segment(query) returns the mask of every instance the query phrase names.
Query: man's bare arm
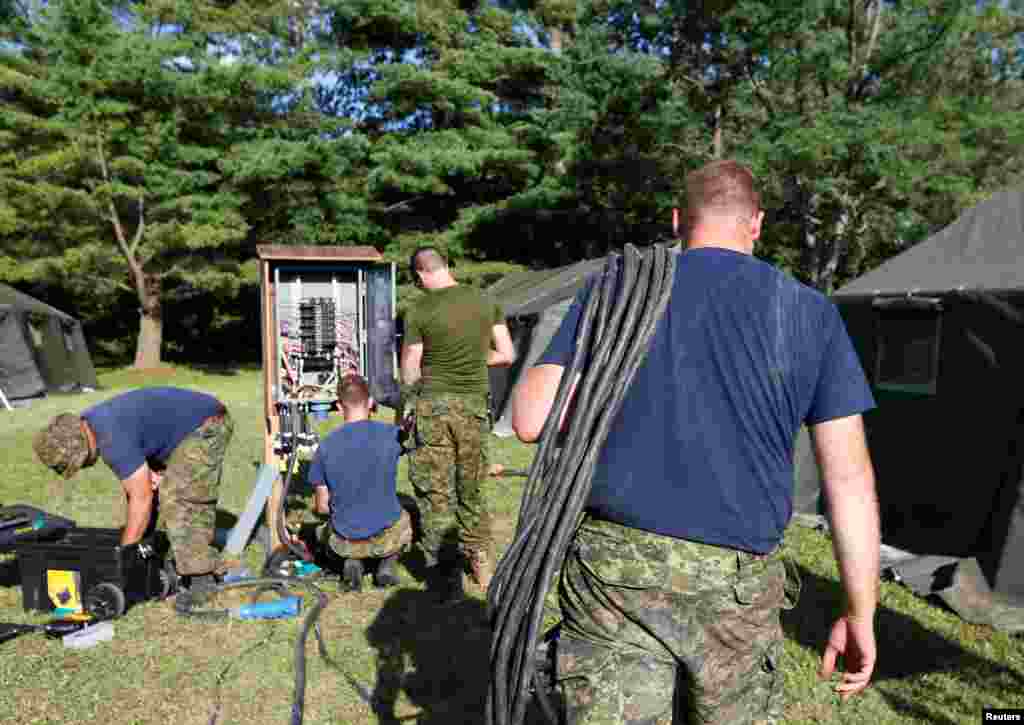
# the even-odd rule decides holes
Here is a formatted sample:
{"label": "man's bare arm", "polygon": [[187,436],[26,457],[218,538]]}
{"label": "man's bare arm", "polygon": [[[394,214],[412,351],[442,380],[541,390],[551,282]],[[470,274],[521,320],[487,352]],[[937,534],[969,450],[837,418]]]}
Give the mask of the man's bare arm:
{"label": "man's bare arm", "polygon": [[488,352],[487,366],[506,366],[510,365],[515,361],[516,357],[515,351],[507,325],[503,324],[493,325],[492,332],[493,349]]}
{"label": "man's bare arm", "polygon": [[153,477],[148,464],[143,463],[131,476],[121,482],[127,497],[127,519],[121,535],[121,545],[133,544],[140,541],[148,528],[152,513],[154,493],[154,484]]}
{"label": "man's bare arm", "polygon": [[848,612],[855,616],[869,617],[874,615],[878,592],[880,531],[878,506],[873,469],[867,447],[861,415],[856,415],[811,426],[811,433],[821,473],[841,579],[848,598]]}
{"label": "man's bare arm", "polygon": [[[539,438],[553,405],[565,368],[559,365],[543,364],[529,368],[512,393],[512,427],[518,438],[524,442],[534,442]],[[569,394],[569,402],[563,411],[559,425],[560,429],[564,427],[566,415],[572,406],[572,402],[580,377],[578,373]]]}
{"label": "man's bare arm", "polygon": [[865,688],[873,671],[876,654],[873,621],[878,598],[880,526],[875,480],[861,416],[855,415],[814,425],[810,430],[821,473],[834,547],[846,600],[845,614],[834,624],[822,663],[822,676],[830,676],[838,654],[845,655],[847,671],[837,689],[843,697],[847,697]]}
{"label": "man's bare arm", "polygon": [[314,509],[315,513],[325,515],[330,513],[329,504],[329,491],[326,485],[318,483],[314,485],[314,493],[315,497],[314,504]]}
{"label": "man's bare arm", "polygon": [[405,344],[402,349],[401,362],[401,370],[402,382],[407,385],[411,385],[417,382],[421,376],[421,366],[423,350],[423,343]]}

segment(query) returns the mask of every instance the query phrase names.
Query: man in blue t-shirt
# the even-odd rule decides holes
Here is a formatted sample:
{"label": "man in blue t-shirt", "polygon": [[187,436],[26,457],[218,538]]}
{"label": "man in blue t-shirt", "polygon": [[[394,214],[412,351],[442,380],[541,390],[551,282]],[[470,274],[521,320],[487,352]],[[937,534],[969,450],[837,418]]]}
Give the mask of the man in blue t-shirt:
{"label": "man in blue t-shirt", "polygon": [[[674,722],[673,713],[702,713],[710,722],[774,723],[782,714],[780,663],[783,637],[778,614],[786,603],[785,570],[778,553],[792,510],[794,439],[802,423],[809,426],[823,476],[846,607],[834,625],[822,660],[821,675],[831,676],[838,653],[844,655],[846,671],[836,689],[844,699],[868,686],[876,656],[873,621],[877,597],[879,526],[874,477],[860,415],[875,404],[839,313],[830,301],[751,255],[764,218],[751,172],[736,162],[719,160],[693,173],[686,179],[690,238],[677,260],[670,301],[600,453],[583,519],[564,563],[558,594],[564,620],[557,648],[557,675],[573,723]],[[513,427],[523,441],[537,440],[574,349],[577,327],[588,292],[584,289],[545,352],[513,394]]]}
{"label": "man in blue t-shirt", "polygon": [[215,529],[215,513],[225,452],[234,428],[224,405],[211,395],[174,387],[151,387],[120,394],[86,409],[79,415],[65,413],[57,416],[34,439],[34,448],[40,461],[67,480],[102,457],[120,481],[127,498],[127,516],[120,540],[123,546],[138,544],[149,527],[158,491],[160,503],[160,517],[167,531],[178,573],[197,598],[214,587],[220,559],[212,545]]}
{"label": "man in blue t-shirt", "polygon": [[311,463],[308,477],[315,489],[315,511],[331,517],[318,531],[319,542],[344,560],[343,577],[350,591],[361,590],[365,562],[378,561],[373,580],[378,587],[388,587],[399,583],[395,566],[398,556],[411,545],[413,532],[409,515],[401,506],[396,493],[398,460],[403,451],[399,426],[368,419],[372,405],[367,382],[361,377],[352,373],[339,382],[337,392],[345,423],[321,441]]}

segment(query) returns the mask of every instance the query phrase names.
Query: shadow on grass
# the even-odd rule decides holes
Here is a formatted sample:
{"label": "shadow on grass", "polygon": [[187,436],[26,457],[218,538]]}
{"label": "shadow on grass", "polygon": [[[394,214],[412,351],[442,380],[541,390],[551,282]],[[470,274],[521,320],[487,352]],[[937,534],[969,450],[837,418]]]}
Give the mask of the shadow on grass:
{"label": "shadow on grass", "polygon": [[[884,606],[878,609],[876,617],[878,656],[873,682],[882,684],[889,680],[899,680],[927,673],[952,672],[965,679],[965,688],[991,695],[990,702],[998,702],[1004,698],[1008,686],[1014,690],[1024,687],[1024,676],[1018,671],[1002,663],[970,652],[960,644],[928,629],[912,617]],[[834,618],[841,608],[842,594],[839,583],[821,577],[798,565],[802,586],[799,602],[795,608],[782,614],[783,627],[787,637],[818,653],[823,650]],[[883,687],[878,691],[894,710],[919,716],[942,725],[955,725],[956,721],[940,717],[934,711],[922,708]]]}
{"label": "shadow on grass", "polygon": [[[489,674],[490,629],[487,623],[485,602],[475,598],[450,600],[450,579],[439,575],[437,567],[428,567],[417,546],[401,557],[401,563],[416,581],[424,583],[426,588],[402,588],[390,595],[367,630],[367,641],[377,651],[379,664],[371,705],[381,725],[415,722],[419,725],[451,725],[483,722]],[[415,497],[399,492],[400,504],[411,516],[415,542],[422,536],[420,512]],[[440,561],[455,561],[456,537],[453,529],[444,537],[439,554]]]}
{"label": "shadow on grass", "polygon": [[452,604],[440,604],[435,591],[417,589],[401,589],[389,597],[367,631],[367,641],[378,653],[378,670],[372,698],[374,711],[382,725],[414,722],[418,725],[442,725],[482,722],[489,675],[490,630],[486,622],[485,603],[477,599],[468,599]]}

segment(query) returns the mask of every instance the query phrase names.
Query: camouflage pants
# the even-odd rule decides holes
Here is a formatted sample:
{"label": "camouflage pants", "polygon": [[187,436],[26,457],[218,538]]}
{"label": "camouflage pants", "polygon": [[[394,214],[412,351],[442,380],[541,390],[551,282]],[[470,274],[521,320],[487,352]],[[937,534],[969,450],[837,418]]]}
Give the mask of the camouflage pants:
{"label": "camouflage pants", "polygon": [[406,550],[410,547],[413,535],[410,515],[403,509],[398,520],[386,529],[370,537],[359,540],[346,539],[335,532],[330,522],[323,524],[318,531],[318,539],[322,545],[328,546],[333,553],[344,559],[361,559],[384,558]]}
{"label": "camouflage pants", "polygon": [[563,619],[562,632],[557,648],[557,679],[566,702],[568,722],[591,725],[695,723],[700,722],[746,725],[775,723],[782,715],[782,677],[778,670],[783,641],[779,613],[785,602],[785,569],[778,555],[763,556],[671,538],[588,518],[580,527],[568,553],[558,589]]}
{"label": "camouflage pants", "polygon": [[489,412],[486,395],[436,394],[420,398],[415,405],[415,433],[417,446],[409,455],[409,478],[419,503],[422,534],[420,545],[428,565],[433,566],[440,560],[452,560],[459,552],[446,550],[454,545],[464,553],[492,550],[491,521],[484,490],[488,463]]}
{"label": "camouflage pants", "polygon": [[206,574],[217,570],[219,566],[219,554],[212,546],[215,530],[215,513],[225,452],[234,428],[229,414],[225,413],[222,418],[211,418],[189,435],[176,447],[167,460],[162,483],[159,490],[161,522],[167,532],[178,574],[184,576]]}

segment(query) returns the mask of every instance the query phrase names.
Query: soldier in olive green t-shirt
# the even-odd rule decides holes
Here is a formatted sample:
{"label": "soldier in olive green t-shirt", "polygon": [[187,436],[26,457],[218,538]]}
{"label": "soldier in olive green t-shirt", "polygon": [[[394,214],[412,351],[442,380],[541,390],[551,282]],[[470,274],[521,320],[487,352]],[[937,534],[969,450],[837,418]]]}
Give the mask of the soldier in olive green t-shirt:
{"label": "soldier in olive green t-shirt", "polygon": [[450,585],[461,584],[462,565],[468,563],[470,576],[485,593],[495,566],[489,511],[482,492],[487,469],[487,438],[490,432],[488,402],[488,366],[512,364],[515,354],[501,308],[477,289],[457,284],[437,249],[422,246],[411,258],[411,273],[426,293],[406,315],[401,365],[402,381],[406,388],[418,383],[420,391],[415,406],[416,448],[409,456],[409,477],[419,503],[423,533],[419,545],[428,566],[437,567]]}

